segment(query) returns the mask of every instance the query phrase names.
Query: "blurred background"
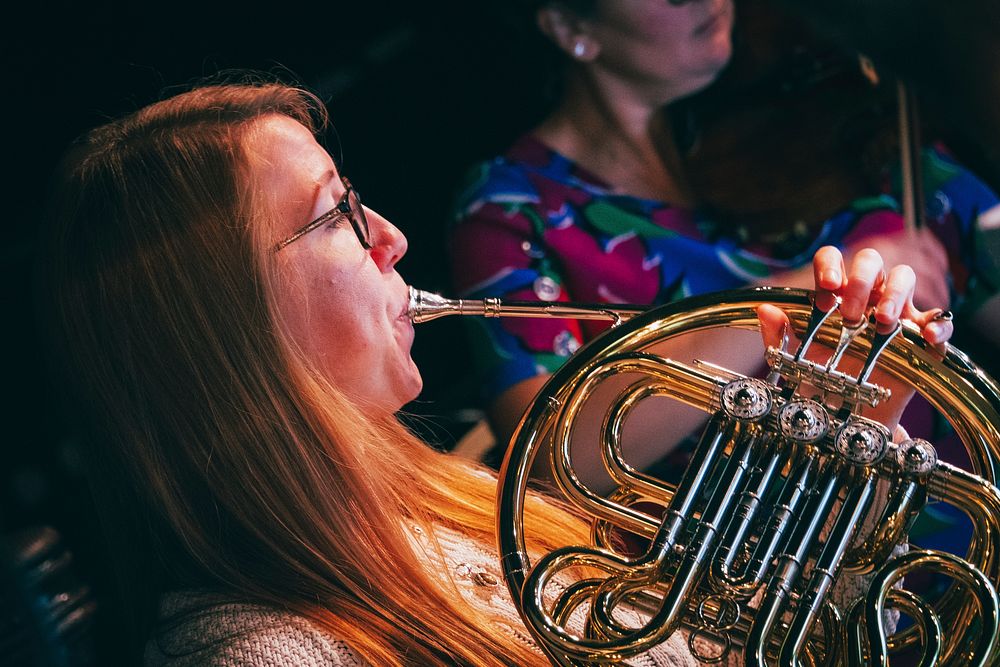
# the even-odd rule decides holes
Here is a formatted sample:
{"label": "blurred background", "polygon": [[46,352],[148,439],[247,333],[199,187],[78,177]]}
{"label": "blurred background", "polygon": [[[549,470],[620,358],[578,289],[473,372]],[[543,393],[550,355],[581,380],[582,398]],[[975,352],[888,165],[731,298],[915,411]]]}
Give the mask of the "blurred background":
{"label": "blurred background", "polygon": [[[32,271],[46,258],[35,255],[35,235],[49,174],[59,154],[76,135],[102,121],[139,108],[175,88],[226,68],[265,70],[312,88],[328,103],[343,155],[342,168],[370,204],[409,236],[410,252],[400,265],[401,274],[420,288],[449,293],[444,240],[452,197],[468,166],[501,150],[542,115],[540,72],[531,67],[533,56],[492,20],[487,4],[452,0],[430,4],[395,1],[328,3],[307,10],[292,4],[180,3],[129,3],[104,0],[88,3],[38,3],[21,5],[21,18],[5,21],[2,45],[7,86],[3,101],[3,238],[0,261],[4,316],[2,328],[5,373],[0,460],[0,662],[7,664],[109,664],[107,649],[114,644],[114,628],[92,628],[93,612],[106,581],[73,427],[65,422],[45,374],[32,307]],[[420,328],[413,353],[425,376],[425,393],[409,407],[417,427],[433,443],[450,448],[480,416],[469,400],[475,385],[460,323],[449,318]],[[29,588],[51,587],[47,624],[31,624],[31,614],[40,613]],[[25,584],[12,565],[38,573]],[[982,156],[968,145],[966,161],[974,165]],[[69,638],[54,643],[45,634]]]}

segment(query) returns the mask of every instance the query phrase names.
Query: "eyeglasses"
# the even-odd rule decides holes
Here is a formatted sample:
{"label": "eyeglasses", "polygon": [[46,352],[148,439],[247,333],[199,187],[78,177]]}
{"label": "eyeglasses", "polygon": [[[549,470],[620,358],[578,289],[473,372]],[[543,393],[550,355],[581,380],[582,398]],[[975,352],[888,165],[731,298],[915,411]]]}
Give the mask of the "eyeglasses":
{"label": "eyeglasses", "polygon": [[345,188],[345,193],[339,200],[334,208],[305,225],[283,240],[275,244],[272,252],[277,252],[316,228],[333,222],[342,217],[347,217],[351,224],[363,248],[367,250],[372,249],[370,230],[360,196],[350,183],[346,177],[341,176],[341,180]]}

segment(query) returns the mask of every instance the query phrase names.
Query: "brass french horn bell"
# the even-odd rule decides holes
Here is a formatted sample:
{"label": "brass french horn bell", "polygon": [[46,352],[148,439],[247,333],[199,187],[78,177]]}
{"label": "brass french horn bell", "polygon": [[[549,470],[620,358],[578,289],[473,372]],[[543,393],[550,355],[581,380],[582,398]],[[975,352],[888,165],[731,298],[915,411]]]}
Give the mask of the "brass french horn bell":
{"label": "brass french horn bell", "polygon": [[[755,287],[695,297],[652,309],[598,305],[452,300],[411,289],[411,316],[416,323],[450,314],[608,319],[615,325],[576,352],[544,385],[516,429],[500,474],[497,527],[500,556],[506,582],[528,629],[555,665],[616,664],[639,655],[680,631],[698,662],[755,665],[887,665],[889,653],[919,649],[922,665],[995,665],[1000,663],[1000,600],[995,589],[1000,576],[1000,491],[996,488],[1000,445],[1000,392],[996,383],[953,346],[930,347],[910,322],[884,336],[863,325],[846,326],[836,312],[815,309],[809,291]],[[651,345],[679,336],[719,327],[758,328],[756,308],[764,302],[783,307],[803,343],[797,351],[767,349],[768,378],[750,377],[709,364],[688,365],[650,353]],[[670,484],[635,469],[622,457],[622,427],[637,404],[651,396],[667,396],[705,411],[709,420],[679,484]],[[948,420],[969,453],[971,472],[939,460],[932,444],[918,438],[895,442],[885,426],[862,416],[863,408],[888,398],[887,390],[868,381],[874,367],[911,386]],[[592,542],[535,555],[530,549],[523,522],[529,475],[538,453],[549,453],[558,492],[592,521]],[[634,378],[607,409],[599,439],[605,465],[617,488],[609,495],[593,492],[574,472],[570,443],[581,404],[603,382],[622,373]],[[905,547],[908,529],[927,502],[952,504],[970,518],[973,534],[963,555]],[[905,589],[905,575],[923,570],[952,581],[939,600],[926,600]],[[839,600],[836,590],[850,578],[864,583],[862,595]],[[895,610],[913,621],[896,633],[884,619],[886,610]],[[814,343],[834,351],[824,363],[809,360],[804,353]],[[858,374],[837,370],[844,355],[862,363]],[[642,552],[622,545],[625,533],[644,538]]]}

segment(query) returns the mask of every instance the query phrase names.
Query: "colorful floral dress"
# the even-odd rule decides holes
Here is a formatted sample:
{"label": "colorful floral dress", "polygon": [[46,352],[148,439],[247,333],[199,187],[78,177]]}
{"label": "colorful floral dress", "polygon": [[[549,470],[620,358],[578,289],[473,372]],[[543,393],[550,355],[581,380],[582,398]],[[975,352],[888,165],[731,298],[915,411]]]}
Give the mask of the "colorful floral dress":
{"label": "colorful floral dress", "polygon": [[[817,249],[828,244],[845,246],[865,237],[903,229],[899,201],[885,192],[853,202],[824,223],[810,239],[801,239],[794,249],[743,243],[717,233],[715,224],[697,212],[660,202],[616,193],[598,178],[526,134],[505,155],[477,166],[458,200],[450,248],[454,282],[460,296],[470,298],[497,297],[529,300],[661,304],[692,295],[738,287],[808,264]],[[954,293],[953,307],[978,305],[997,290],[995,267],[977,256],[977,214],[998,205],[997,196],[971,173],[937,150],[924,154],[928,221],[950,253]],[[578,347],[608,326],[604,323],[546,319],[474,320],[473,346],[487,403],[521,380],[554,371]]]}

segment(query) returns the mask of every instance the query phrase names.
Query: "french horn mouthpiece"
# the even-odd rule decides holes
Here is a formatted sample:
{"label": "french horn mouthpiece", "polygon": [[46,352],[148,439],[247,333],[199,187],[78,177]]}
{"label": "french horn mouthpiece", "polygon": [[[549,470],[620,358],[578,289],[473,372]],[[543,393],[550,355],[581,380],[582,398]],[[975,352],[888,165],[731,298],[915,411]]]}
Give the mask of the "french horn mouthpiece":
{"label": "french horn mouthpiece", "polygon": [[498,300],[475,300],[449,299],[435,293],[418,289],[410,285],[409,290],[409,298],[408,315],[414,324],[425,322],[449,315],[469,315],[492,316],[487,307],[488,303]]}

